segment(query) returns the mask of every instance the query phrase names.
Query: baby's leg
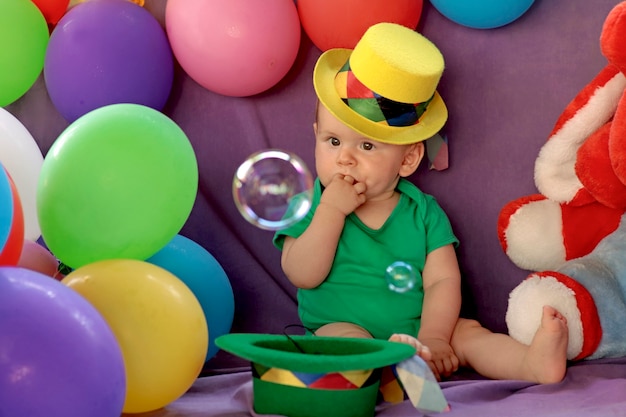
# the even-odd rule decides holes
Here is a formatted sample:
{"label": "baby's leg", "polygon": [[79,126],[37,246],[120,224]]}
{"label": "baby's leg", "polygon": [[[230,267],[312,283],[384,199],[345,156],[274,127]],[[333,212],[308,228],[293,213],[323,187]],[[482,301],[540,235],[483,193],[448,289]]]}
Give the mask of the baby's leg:
{"label": "baby's leg", "polygon": [[[372,338],[371,334],[361,327],[352,323],[340,322],[335,323],[329,323],[319,328],[314,334],[318,336],[341,337]],[[430,360],[431,355],[427,347],[422,345],[416,338],[406,334],[393,334],[389,339],[389,341],[404,343],[412,346],[416,349],[416,353],[425,360]]]}
{"label": "baby's leg", "polygon": [[544,306],[541,324],[529,346],[519,343],[508,335],[493,333],[481,326],[476,321],[460,319],[452,338],[452,346],[460,361],[462,366],[469,366],[484,376],[495,379],[518,379],[541,383],[555,383],[562,380],[566,371],[568,332],[566,319],[555,309],[549,306]]}
{"label": "baby's leg", "polygon": [[341,337],[368,338],[372,338],[371,334],[361,327],[353,323],[341,322],[327,324],[319,328],[314,334],[318,336]]}
{"label": "baby's leg", "polygon": [[[338,322],[336,323],[329,323],[319,328],[314,334],[318,336],[339,337],[372,338],[371,334],[361,327],[352,323]],[[427,347],[421,344],[416,338],[406,334],[393,334],[389,339],[389,341],[404,343],[410,345],[416,349],[416,353],[425,360],[430,360],[431,356],[430,352]]]}

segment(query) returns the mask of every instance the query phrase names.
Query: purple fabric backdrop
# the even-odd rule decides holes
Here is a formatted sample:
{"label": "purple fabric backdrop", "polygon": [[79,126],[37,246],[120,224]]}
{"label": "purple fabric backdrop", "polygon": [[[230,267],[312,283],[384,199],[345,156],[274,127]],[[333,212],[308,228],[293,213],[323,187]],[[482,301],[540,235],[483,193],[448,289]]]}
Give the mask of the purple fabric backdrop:
{"label": "purple fabric backdrop", "polygon": [[[504,320],[508,294],[527,274],[513,265],[501,250],[496,233],[497,216],[504,204],[513,199],[536,192],[533,180],[533,162],[561,112],[575,95],[606,63],[599,50],[599,37],[604,19],[617,0],[537,0],[526,14],[512,24],[493,30],[475,30],[453,23],[437,12],[426,0],[418,30],[438,45],[447,62],[439,90],[449,109],[450,117],[444,129],[450,144],[450,168],[444,172],[428,171],[426,162],[411,179],[425,191],[434,194],[447,212],[461,241],[458,251],[464,278],[464,315],[475,317],[492,330],[506,332]],[[181,233],[202,245],[220,262],[230,279],[235,297],[235,315],[232,332],[281,333],[286,325],[297,323],[295,291],[281,273],[279,252],[271,245],[272,233],[255,228],[240,216],[232,199],[231,184],[234,171],[251,153],[268,148],[279,148],[294,152],[314,168],[312,126],[315,100],[311,82],[312,68],[320,52],[303,34],[300,50],[293,68],[282,81],[266,92],[253,97],[237,98],[221,96],[204,89],[177,67],[172,91],[164,112],[180,125],[193,144],[199,163],[200,183],[195,207]],[[7,107],[29,130],[45,153],[67,124],[53,106],[41,77],[24,97]],[[528,407],[526,401],[541,403],[528,385],[510,383],[501,386],[500,391],[491,391],[489,381],[474,386],[480,402],[501,398],[519,390],[529,394],[508,404],[512,407]],[[211,374],[244,365],[243,361],[220,352],[207,364],[206,371]],[[146,0],[146,6],[163,24],[165,0]],[[586,386],[584,372],[576,372],[575,391],[565,400],[585,401],[576,392]],[[624,365],[615,369],[605,365],[596,375],[607,372],[608,378],[620,377],[623,391]],[[465,391],[456,397],[455,390],[464,388],[463,383],[451,383],[449,394],[466,404],[471,398]],[[599,394],[611,381],[592,380],[589,384]],[[487,415],[501,415],[504,411],[495,406]],[[483,388],[497,397],[480,397]],[[193,415],[172,411],[168,416]],[[542,410],[541,415],[560,415]],[[539,395],[551,390],[543,388]]]}
{"label": "purple fabric backdrop", "polygon": [[[626,409],[626,400],[623,394],[626,389],[626,360],[599,361],[571,366],[566,379],[557,385],[536,385],[521,381],[464,380],[443,382],[441,385],[451,411],[439,415],[446,417],[466,417],[470,416],[493,417],[554,417],[595,416],[600,417],[623,416]],[[147,417],[212,417],[225,416],[236,417],[259,416],[253,410],[253,392],[250,372],[241,372],[236,374],[222,375],[200,379],[183,397],[163,409],[141,415]],[[418,417],[423,415],[414,409],[409,400],[398,404],[380,404],[376,411],[376,417]]]}

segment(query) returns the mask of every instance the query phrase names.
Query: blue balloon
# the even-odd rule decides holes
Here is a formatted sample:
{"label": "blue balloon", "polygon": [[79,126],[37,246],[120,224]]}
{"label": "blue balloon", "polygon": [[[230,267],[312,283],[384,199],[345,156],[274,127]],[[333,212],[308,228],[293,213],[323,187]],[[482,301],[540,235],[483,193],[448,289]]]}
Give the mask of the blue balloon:
{"label": "blue balloon", "polygon": [[482,29],[490,29],[506,25],[521,17],[531,6],[535,0],[431,0],[432,5],[443,15],[454,22],[471,28]]}
{"label": "blue balloon", "polygon": [[40,273],[17,267],[0,267],[0,416],[62,417],[77,416],[104,417],[118,416],[122,413],[126,395],[126,376],[121,348],[114,334],[100,313],[85,299],[75,291],[56,280]]}
{"label": "blue balloon", "polygon": [[217,337],[230,332],[234,315],[234,296],[229,279],[218,261],[205,249],[200,245],[192,240],[181,235],[176,235],[166,246],[146,261],[162,268],[173,274],[186,284],[197,298],[204,312],[209,331],[209,345],[205,362],[212,358],[219,350],[214,342]]}
{"label": "blue balloon", "polygon": [[0,253],[8,240],[13,220],[13,200],[12,191],[8,175],[1,163],[0,166]]}

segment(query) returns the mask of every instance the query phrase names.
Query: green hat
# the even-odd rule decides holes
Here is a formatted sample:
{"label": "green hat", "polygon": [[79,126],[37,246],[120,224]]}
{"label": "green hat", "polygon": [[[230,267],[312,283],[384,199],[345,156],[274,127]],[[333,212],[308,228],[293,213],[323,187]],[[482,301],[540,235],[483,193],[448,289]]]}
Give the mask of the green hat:
{"label": "green hat", "polygon": [[374,415],[382,368],[402,361],[415,355],[415,348],[406,344],[373,339],[308,336],[295,336],[264,334],[225,334],[214,340],[219,348],[250,361],[252,365],[253,391],[253,404],[255,412],[262,414],[275,414],[293,417],[365,417]]}

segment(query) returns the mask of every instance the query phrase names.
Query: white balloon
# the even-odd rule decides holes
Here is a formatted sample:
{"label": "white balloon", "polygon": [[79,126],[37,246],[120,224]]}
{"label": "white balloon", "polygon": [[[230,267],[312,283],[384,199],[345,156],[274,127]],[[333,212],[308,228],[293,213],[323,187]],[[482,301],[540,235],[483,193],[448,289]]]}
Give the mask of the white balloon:
{"label": "white balloon", "polygon": [[14,116],[4,108],[0,108],[0,162],[9,173],[18,191],[24,215],[25,238],[34,241],[41,237],[41,232],[37,215],[36,196],[39,178],[44,158],[40,149],[33,137],[23,124]]}

